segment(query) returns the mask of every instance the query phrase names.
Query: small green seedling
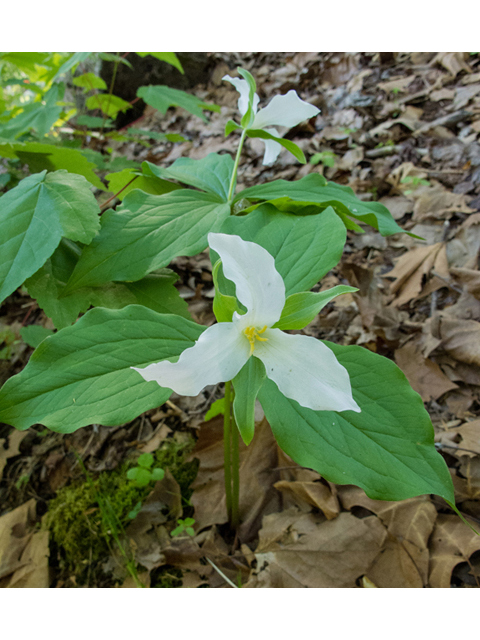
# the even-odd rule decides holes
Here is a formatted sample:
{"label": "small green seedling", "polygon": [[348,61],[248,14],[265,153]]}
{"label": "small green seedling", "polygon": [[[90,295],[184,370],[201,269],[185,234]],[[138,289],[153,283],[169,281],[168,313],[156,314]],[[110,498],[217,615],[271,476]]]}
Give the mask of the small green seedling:
{"label": "small green seedling", "polygon": [[327,150],[328,151],[324,151],[314,154],[310,159],[310,164],[315,165],[321,162],[325,167],[334,167],[336,158],[337,157],[335,153]]}
{"label": "small green seedling", "polygon": [[191,518],[185,518],[184,520],[180,519],[177,520],[178,525],[171,533],[171,537],[179,537],[184,531],[188,535],[194,537],[195,533],[193,526],[195,523],[195,519]]}
{"label": "small green seedling", "polygon": [[137,459],[137,465],[139,465],[128,470],[127,477],[129,480],[133,480],[138,487],[145,487],[151,482],[162,480],[165,474],[164,470],[158,467],[151,468],[154,462],[154,456],[150,453],[144,453]]}
{"label": "small green seedling", "polygon": [[413,189],[408,189],[404,191],[404,195],[408,195],[414,191],[419,185],[426,186],[431,186],[429,181],[418,176],[406,176],[400,180],[401,184],[407,184],[412,185]]}
{"label": "small green seedling", "polygon": [[220,398],[213,403],[210,408],[207,412],[204,419],[206,422],[221,414],[224,415],[225,409],[225,398]]}

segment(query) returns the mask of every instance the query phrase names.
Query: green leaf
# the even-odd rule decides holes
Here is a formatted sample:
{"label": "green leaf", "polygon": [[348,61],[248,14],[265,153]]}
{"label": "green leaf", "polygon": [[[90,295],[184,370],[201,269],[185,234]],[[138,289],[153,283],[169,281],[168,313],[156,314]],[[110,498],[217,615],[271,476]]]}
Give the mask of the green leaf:
{"label": "green leaf", "polygon": [[54,81],[60,76],[69,71],[75,67],[81,62],[85,61],[93,52],[74,52],[70,58],[66,60],[56,73],[52,80]]}
{"label": "green leaf", "polygon": [[170,107],[180,107],[193,114],[199,117],[206,122],[207,118],[203,115],[203,110],[208,110],[218,112],[220,111],[220,107],[214,104],[204,102],[192,95],[180,90],[174,89],[164,85],[151,85],[140,87],[137,92],[137,96],[143,99],[145,103],[165,114]]}
{"label": "green leaf", "polygon": [[91,128],[112,128],[114,125],[111,119],[106,120],[102,117],[86,115],[81,115],[76,117],[76,121],[77,125],[84,126]]}
{"label": "green leaf", "polygon": [[346,239],[346,229],[331,207],[316,215],[302,216],[281,213],[271,205],[263,205],[245,217],[232,217],[226,220],[221,229],[223,233],[236,234],[248,241],[252,241],[264,247],[275,259],[275,266],[285,281],[286,295],[310,289],[340,261]]}
{"label": "green leaf", "polygon": [[241,120],[241,127],[245,129],[249,127],[252,123],[256,114],[253,111],[253,103],[254,97],[256,90],[256,84],[254,79],[252,75],[246,70],[238,66],[237,70],[240,75],[247,81],[249,88],[249,104],[248,108],[246,112],[243,116]]}
{"label": "green leaf", "polygon": [[29,277],[39,269],[55,250],[63,236],[89,244],[99,227],[99,208],[87,182],[84,177],[61,171],[47,174],[45,171],[26,178],[0,198],[0,226],[2,233],[0,240],[0,302],[9,295]]}
{"label": "green leaf", "polygon": [[233,313],[240,310],[235,295],[229,295],[224,293],[226,280],[222,270],[220,283],[219,280],[219,274],[221,270],[221,262],[219,259],[212,268],[212,275],[215,288],[215,292],[213,304],[213,312],[218,322],[232,322]]}
{"label": "green leaf", "polygon": [[115,283],[111,282],[99,287],[85,287],[74,291],[68,295],[64,295],[65,285],[73,272],[82,251],[72,242],[63,239],[49,260],[32,276],[25,283],[29,294],[36,299],[39,305],[52,320],[58,330],[71,324],[92,305],[115,309],[119,309],[132,304],[141,304],[159,313],[170,313],[189,318],[188,305],[180,296],[174,284],[179,277],[173,271],[166,269],[150,274],[141,280],[135,282]]}
{"label": "green leaf", "polygon": [[225,398],[220,398],[213,403],[207,412],[205,416],[204,421],[206,422],[212,419],[218,415],[224,414],[225,410]]}
{"label": "green leaf", "polygon": [[62,113],[63,107],[56,105],[58,101],[62,100],[65,87],[63,83],[53,87],[46,93],[45,93],[41,102],[33,102],[22,107],[22,112],[12,118],[4,125],[0,125],[0,136],[5,139],[14,139],[27,132],[33,129],[40,138],[46,135]]}
{"label": "green leaf", "polygon": [[154,459],[153,455],[150,453],[145,453],[140,455],[137,461],[138,466],[146,468],[150,468],[153,465]]}
{"label": "green leaf", "polygon": [[131,191],[116,211],[106,211],[102,217],[102,228],[93,241],[84,251],[67,286],[68,291],[85,286],[97,286],[112,280],[123,281],[136,281],[152,271],[168,265],[176,255],[194,255],[206,248],[208,232],[219,230],[221,224],[230,211],[228,205],[219,203],[217,198],[207,194],[182,189],[159,196],[153,196],[138,190]]}
{"label": "green leaf", "polygon": [[151,471],[151,477],[154,482],[159,481],[163,479],[165,475],[165,471],[160,468],[156,468]]}
{"label": "green leaf", "polygon": [[386,207],[379,202],[364,202],[358,199],[351,188],[326,181],[320,174],[310,174],[299,180],[291,182],[280,180],[246,189],[236,195],[235,201],[245,198],[251,200],[270,201],[286,197],[294,201],[320,205],[325,208],[331,206],[338,212],[366,223],[379,230],[382,235],[386,236],[404,231],[397,224]]}
{"label": "green leaf", "polygon": [[107,174],[105,177],[109,186],[109,191],[113,192],[122,201],[129,193],[135,189],[139,189],[147,193],[154,195],[160,195],[181,188],[177,185],[154,176],[149,176],[139,175],[137,170],[131,168],[127,168],[120,172]]}
{"label": "green leaf", "polygon": [[89,72],[76,77],[72,81],[74,85],[85,89],[87,91],[98,89],[107,90],[107,86],[104,80],[100,77],[93,73]]}
{"label": "green leaf", "polygon": [[264,130],[260,129],[248,129],[246,132],[247,136],[251,138],[257,138],[265,140],[272,140],[276,142],[289,151],[298,160],[303,164],[307,162],[304,154],[302,150],[296,144],[289,140],[279,137],[273,135]]}
{"label": "green leaf", "polygon": [[31,172],[36,173],[40,172],[44,170],[50,171],[65,170],[71,173],[80,175],[86,178],[92,185],[101,190],[105,190],[105,186],[94,172],[95,163],[88,160],[85,156],[82,151],[53,145],[33,142],[25,143],[16,142],[8,144],[0,144],[0,156],[8,158],[19,158],[23,163],[28,165]]}
{"label": "green leaf", "polygon": [[245,444],[249,445],[253,438],[255,425],[255,402],[258,394],[266,378],[265,366],[257,357],[250,357],[246,363],[232,381],[235,392],[233,407],[235,419],[242,438]]}
{"label": "green leaf", "polygon": [[221,155],[214,153],[210,153],[204,158],[198,160],[187,158],[179,158],[168,168],[162,168],[145,161],[145,163],[153,174],[161,178],[172,180],[172,179],[197,188],[210,194],[218,196],[221,202],[227,202],[229,187],[234,165],[234,162],[229,154]]}
{"label": "green leaf", "polygon": [[159,387],[156,382],[145,382],[140,374],[129,367],[144,367],[151,363],[177,356],[194,344],[205,327],[175,315],[161,315],[141,306],[133,305],[120,310],[93,309],[71,326],[44,340],[32,355],[25,369],[19,374],[10,378],[0,391],[0,420],[23,430],[38,422],[61,433],[70,433],[83,426],[96,423],[112,426],[128,422],[145,411],[161,406],[171,394],[171,390]]}
{"label": "green leaf", "polygon": [[169,52],[136,52],[138,56],[144,57],[149,55],[167,63],[173,66],[179,70],[183,75],[184,71],[183,68],[175,53]]}
{"label": "green leaf", "polygon": [[47,337],[48,337],[54,333],[52,330],[46,328],[39,325],[30,325],[21,328],[20,333],[23,341],[31,347],[36,348]]}
{"label": "green leaf", "polygon": [[86,101],[86,107],[91,110],[99,109],[107,116],[115,119],[119,112],[124,112],[131,108],[131,104],[117,96],[106,93],[91,95]]}
{"label": "green leaf", "polygon": [[288,399],[280,393],[276,384],[267,379],[260,391],[259,398],[279,446],[298,464],[315,470],[328,480],[338,484],[354,484],[362,487],[371,499],[400,500],[420,495],[434,493],[454,503],[452,481],[446,464],[435,448],[433,427],[419,395],[413,391],[404,375],[393,362],[358,346],[341,346],[325,342],[349,373],[354,398],[361,409],[361,413],[351,412],[314,411],[300,406],[296,401]]}
{"label": "green leaf", "polygon": [[138,129],[133,127],[127,128],[127,134],[136,137],[143,137],[150,138],[156,140],[175,142],[185,142],[186,138],[179,134],[165,134],[161,132],[147,130],[145,129]]}
{"label": "green leaf", "polygon": [[225,127],[225,136],[228,136],[231,132],[235,130],[242,129],[242,127],[232,120],[228,120]]}
{"label": "green leaf", "polygon": [[319,292],[301,292],[293,294],[288,297],[280,319],[273,327],[283,330],[301,330],[311,322],[317,316],[321,309],[337,296],[343,294],[358,291],[358,288],[343,285],[339,285],[331,289]]}
{"label": "green leaf", "polygon": [[127,471],[127,478],[134,481],[138,487],[144,487],[148,485],[152,480],[152,476],[151,472],[147,469],[140,467],[135,467]]}

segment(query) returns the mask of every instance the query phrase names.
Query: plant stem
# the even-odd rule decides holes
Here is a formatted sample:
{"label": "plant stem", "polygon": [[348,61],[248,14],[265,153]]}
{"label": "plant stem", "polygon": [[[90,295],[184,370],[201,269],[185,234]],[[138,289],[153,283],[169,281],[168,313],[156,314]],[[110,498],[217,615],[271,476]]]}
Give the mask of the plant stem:
{"label": "plant stem", "polygon": [[224,425],[224,467],[225,489],[227,514],[229,522],[232,523],[232,487],[231,464],[231,416],[231,382],[226,382],[225,387]]}
{"label": "plant stem", "polygon": [[246,130],[243,130],[240,138],[239,145],[235,159],[230,183],[229,188],[228,197],[228,201],[231,206],[233,197],[236,184],[237,173],[240,160],[241,153],[243,146],[246,134]]}
{"label": "plant stem", "polygon": [[232,514],[231,523],[233,528],[237,529],[239,525],[239,490],[240,486],[239,467],[239,431],[232,411],[232,430],[231,437],[232,445],[231,443],[232,459]]}

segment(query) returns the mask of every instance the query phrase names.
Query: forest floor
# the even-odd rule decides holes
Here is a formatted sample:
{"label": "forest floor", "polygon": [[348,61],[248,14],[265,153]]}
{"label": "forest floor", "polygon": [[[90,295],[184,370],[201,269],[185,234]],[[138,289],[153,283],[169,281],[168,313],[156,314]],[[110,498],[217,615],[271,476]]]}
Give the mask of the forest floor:
{"label": "forest floor", "polygon": [[[241,526],[235,536],[228,529],[223,488],[222,415],[203,422],[210,405],[223,394],[223,386],[207,387],[196,399],[173,395],[165,405],[119,427],[91,426],[65,436],[37,426],[22,432],[0,425],[0,587],[134,587],[323,587],[480,587],[480,539],[437,496],[423,496],[399,502],[373,501],[355,486],[332,485],[315,472],[297,466],[279,450],[259,408],[254,441],[248,448],[241,447]],[[364,234],[349,232],[342,263],[321,281],[322,290],[342,283],[358,287],[359,293],[337,297],[303,332],[345,345],[357,344],[396,361],[423,400],[435,427],[437,447],[451,470],[458,508],[478,530],[480,526],[480,54],[378,54],[250,53],[246,54],[211,54],[215,63],[210,82],[192,90],[198,97],[221,106],[221,112],[208,115],[209,123],[172,108],[165,117],[147,108],[141,127],[185,136],[184,143],[122,144],[116,154],[167,166],[179,157],[202,158],[210,152],[236,153],[237,137],[224,138],[225,122],[237,116],[237,93],[221,77],[242,65],[255,76],[262,107],[274,96],[293,89],[322,110],[314,125],[306,123],[284,133],[302,148],[309,162],[302,166],[285,151],[271,168],[262,166],[263,144],[259,139],[247,141],[239,174],[240,188],[275,179],[294,180],[314,171],[352,188],[361,199],[382,201],[407,233],[385,238],[367,226]],[[33,350],[20,340],[19,328],[32,323],[53,328],[36,303],[20,290],[9,297],[0,310],[0,382],[23,369]],[[197,323],[213,324],[211,267],[207,252],[194,257],[176,259],[171,266],[180,276],[178,287]],[[161,481],[147,480],[142,487],[126,474],[138,464],[149,471],[159,466],[166,471]]]}

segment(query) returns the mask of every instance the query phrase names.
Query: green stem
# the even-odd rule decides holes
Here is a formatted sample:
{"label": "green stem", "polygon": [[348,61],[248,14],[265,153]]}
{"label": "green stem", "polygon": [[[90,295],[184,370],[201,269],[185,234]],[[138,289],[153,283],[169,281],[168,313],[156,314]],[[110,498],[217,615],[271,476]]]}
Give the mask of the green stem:
{"label": "green stem", "polygon": [[246,135],[246,131],[245,128],[242,132],[237,152],[234,163],[234,166],[229,187],[228,197],[228,201],[231,206],[232,200],[236,184],[237,173],[240,160],[241,153]]}
{"label": "green stem", "polygon": [[224,472],[225,484],[226,504],[228,520],[231,524],[232,520],[232,486],[231,463],[231,410],[231,382],[226,382],[225,387],[224,425]]}
{"label": "green stem", "polygon": [[232,429],[231,438],[232,442],[231,446],[232,454],[232,518],[231,520],[232,528],[237,529],[239,525],[239,491],[240,487],[239,466],[239,436],[240,436],[233,412],[232,413]]}

